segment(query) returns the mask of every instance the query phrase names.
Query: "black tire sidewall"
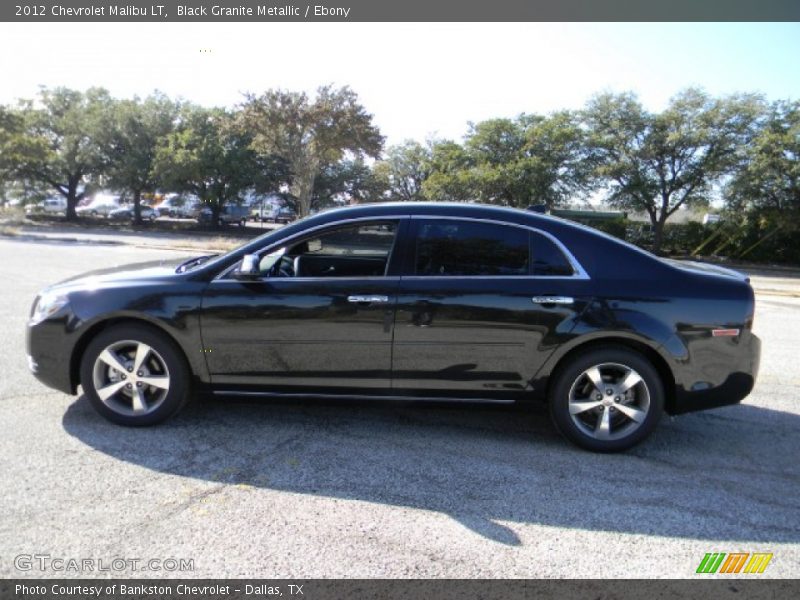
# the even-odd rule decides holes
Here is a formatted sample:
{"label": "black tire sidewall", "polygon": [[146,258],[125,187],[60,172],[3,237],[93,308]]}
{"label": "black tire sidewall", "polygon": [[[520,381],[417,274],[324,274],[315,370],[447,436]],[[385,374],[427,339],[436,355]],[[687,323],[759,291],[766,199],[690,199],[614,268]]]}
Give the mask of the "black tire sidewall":
{"label": "black tire sidewall", "polygon": [[[570,441],[587,450],[598,452],[618,452],[627,450],[641,442],[650,435],[655,428],[663,412],[664,402],[664,387],[658,372],[649,360],[639,353],[626,348],[610,347],[593,349],[575,356],[556,373],[548,400],[551,418],[559,432]],[[569,413],[569,392],[572,385],[582,372],[594,365],[605,362],[617,363],[633,368],[644,379],[650,394],[650,406],[647,416],[641,426],[624,438],[616,440],[598,440],[586,434],[575,425]]]}
{"label": "black tire sidewall", "polygon": [[[148,325],[118,325],[102,331],[88,344],[81,359],[80,376],[83,391],[96,411],[111,422],[127,426],[146,426],[161,422],[177,413],[185,404],[189,398],[190,386],[189,368],[181,351],[167,335]],[[120,414],[111,409],[100,399],[93,385],[93,371],[95,362],[99,354],[109,345],[122,340],[132,340],[142,342],[153,348],[165,361],[170,377],[170,388],[164,401],[153,411],[142,416]]]}

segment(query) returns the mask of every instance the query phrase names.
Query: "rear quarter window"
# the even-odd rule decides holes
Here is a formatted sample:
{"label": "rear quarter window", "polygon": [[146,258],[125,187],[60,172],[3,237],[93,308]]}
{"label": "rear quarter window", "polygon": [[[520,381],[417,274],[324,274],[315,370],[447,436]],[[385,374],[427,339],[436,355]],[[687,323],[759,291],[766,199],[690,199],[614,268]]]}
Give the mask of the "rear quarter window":
{"label": "rear quarter window", "polygon": [[558,246],[550,239],[546,236],[532,231],[531,236],[531,249],[532,263],[531,274],[541,276],[571,276],[575,274],[572,265]]}

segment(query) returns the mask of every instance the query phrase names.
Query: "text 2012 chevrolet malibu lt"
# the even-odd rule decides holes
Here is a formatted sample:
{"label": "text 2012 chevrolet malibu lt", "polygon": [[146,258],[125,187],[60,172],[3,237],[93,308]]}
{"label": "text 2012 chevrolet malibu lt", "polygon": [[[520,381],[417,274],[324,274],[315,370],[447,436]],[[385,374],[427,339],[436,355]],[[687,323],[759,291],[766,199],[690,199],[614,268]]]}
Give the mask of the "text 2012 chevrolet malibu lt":
{"label": "text 2012 chevrolet malibu lt", "polygon": [[591,229],[530,211],[466,204],[403,203],[359,206],[322,213],[267,234],[227,254],[171,263],[144,264],[90,273],[45,289],[35,300],[27,332],[30,368],[44,384],[74,395],[79,385],[100,414],[123,425],[150,425],[172,416],[195,394],[291,396],[511,402],[545,399],[558,430],[574,443],[594,451],[627,450],[653,431],[662,412],[674,414],[738,403],[751,392],[758,369],[761,342],[752,332],[755,295],[745,276],[714,266],[666,261]]}

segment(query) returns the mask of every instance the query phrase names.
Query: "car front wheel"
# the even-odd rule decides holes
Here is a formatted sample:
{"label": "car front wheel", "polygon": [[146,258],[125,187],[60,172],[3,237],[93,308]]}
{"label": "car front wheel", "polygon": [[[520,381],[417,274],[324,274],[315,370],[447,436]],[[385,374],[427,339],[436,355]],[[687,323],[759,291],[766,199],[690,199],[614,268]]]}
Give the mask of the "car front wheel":
{"label": "car front wheel", "polygon": [[97,335],[88,345],[82,359],[80,373],[83,390],[96,410],[107,419],[121,425],[132,426],[150,425],[163,421],[178,412],[189,398],[189,368],[181,352],[174,343],[163,334],[147,326],[125,325],[110,328]]}
{"label": "car front wheel", "polygon": [[627,450],[643,440],[652,433],[663,411],[664,401],[663,385],[657,371],[645,357],[627,348],[610,347],[592,350],[574,357],[556,374],[550,394],[549,403],[552,420],[561,434],[580,447],[597,452],[615,452]]}

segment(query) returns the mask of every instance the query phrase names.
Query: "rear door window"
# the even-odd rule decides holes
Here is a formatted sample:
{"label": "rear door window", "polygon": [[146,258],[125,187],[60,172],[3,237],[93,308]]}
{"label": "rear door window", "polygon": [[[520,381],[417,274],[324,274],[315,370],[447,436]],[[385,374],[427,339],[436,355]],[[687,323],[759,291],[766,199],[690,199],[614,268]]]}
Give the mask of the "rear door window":
{"label": "rear door window", "polygon": [[530,256],[529,231],[522,228],[490,223],[443,219],[420,219],[417,224],[414,254],[414,274],[418,276],[516,276],[529,274]]}

